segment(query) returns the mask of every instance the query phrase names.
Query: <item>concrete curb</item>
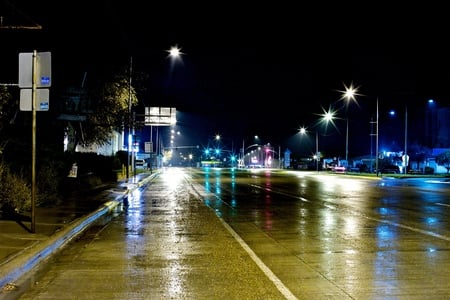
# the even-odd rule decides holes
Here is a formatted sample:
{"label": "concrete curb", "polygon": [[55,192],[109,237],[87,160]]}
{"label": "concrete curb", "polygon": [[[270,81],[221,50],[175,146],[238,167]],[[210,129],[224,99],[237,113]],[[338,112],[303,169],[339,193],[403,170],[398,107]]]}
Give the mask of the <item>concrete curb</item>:
{"label": "concrete curb", "polygon": [[136,183],[126,184],[125,189],[121,190],[114,190],[115,195],[112,200],[104,203],[95,211],[87,215],[75,220],[48,238],[38,242],[20,252],[9,260],[0,265],[0,287],[4,288],[6,286],[12,284],[52,255],[58,252],[62,249],[85,230],[102,217],[113,213],[126,197],[136,189],[141,187],[153,179],[157,174],[156,172]]}

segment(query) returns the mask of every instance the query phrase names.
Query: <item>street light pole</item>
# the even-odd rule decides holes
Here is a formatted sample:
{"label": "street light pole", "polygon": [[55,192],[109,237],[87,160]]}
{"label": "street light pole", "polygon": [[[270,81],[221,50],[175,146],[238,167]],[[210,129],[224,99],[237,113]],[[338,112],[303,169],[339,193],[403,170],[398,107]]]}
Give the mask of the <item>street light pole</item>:
{"label": "street light pole", "polygon": [[279,150],[278,153],[278,168],[281,169],[281,146],[279,146],[278,149]]}
{"label": "street light pole", "polygon": [[[360,94],[357,94],[358,90],[358,87],[353,87],[353,83],[348,87],[344,85],[346,91],[342,91],[342,94],[341,99],[345,99],[346,101],[346,107],[348,108],[350,101],[354,101],[356,102],[355,96]],[[349,134],[349,121],[348,116],[347,114],[346,121],[346,142],[345,157],[347,165],[348,167],[348,154]]]}
{"label": "street light pole", "polygon": [[243,137],[242,144],[242,158],[241,156],[242,161],[242,165],[245,169],[245,141]]}
{"label": "street light pole", "polygon": [[379,103],[378,98],[377,96],[376,105],[376,166],[375,166],[377,174],[378,174],[379,164],[379,126]]}
{"label": "street light pole", "polygon": [[131,118],[132,118],[131,112],[132,102],[131,94],[132,68],[132,57],[130,57],[129,76],[128,97],[129,95],[128,104],[128,129],[127,144],[128,142],[127,151],[127,165],[126,174],[127,180],[130,176],[130,149],[132,141],[130,143],[130,138],[132,122]]}
{"label": "street light pole", "polygon": [[[245,144],[245,138],[243,138],[242,143],[242,162],[244,168],[245,166],[245,149],[246,151]],[[254,139],[255,141],[260,138],[256,135],[255,134]],[[255,145],[259,145],[258,144],[254,144],[248,147],[246,148],[249,148]]]}
{"label": "street light pole", "polygon": [[[318,143],[318,129],[316,129],[315,136],[315,142],[316,146],[315,155],[313,157],[316,161],[316,170],[318,173],[319,169],[319,159],[320,159]],[[300,127],[300,133],[301,135],[305,135],[307,132],[306,128],[302,127],[301,129]]]}
{"label": "street light pole", "polygon": [[[378,175],[379,170],[378,169],[379,161],[378,156],[379,158],[379,153],[378,149],[379,149],[378,145],[379,135],[379,112],[378,97],[376,100],[376,118],[375,122],[371,117],[371,129],[370,133],[371,139],[370,149],[371,157],[370,170],[372,173],[372,168],[373,164],[372,159],[372,138],[374,135],[376,139],[375,146],[376,147],[375,152],[376,157],[375,158],[375,171]],[[375,131],[375,133],[373,133],[373,126],[374,122],[376,124]]]}
{"label": "street light pole", "polygon": [[407,174],[407,168],[409,161],[407,153],[407,130],[408,120],[407,105],[405,108],[405,131],[404,154],[404,174]]}
{"label": "street light pole", "polygon": [[318,173],[319,169],[319,159],[318,144],[318,132],[316,129],[316,170]]}
{"label": "street light pole", "polygon": [[348,168],[348,150],[349,134],[349,121],[347,116],[346,123],[346,150],[345,157],[347,166]]}

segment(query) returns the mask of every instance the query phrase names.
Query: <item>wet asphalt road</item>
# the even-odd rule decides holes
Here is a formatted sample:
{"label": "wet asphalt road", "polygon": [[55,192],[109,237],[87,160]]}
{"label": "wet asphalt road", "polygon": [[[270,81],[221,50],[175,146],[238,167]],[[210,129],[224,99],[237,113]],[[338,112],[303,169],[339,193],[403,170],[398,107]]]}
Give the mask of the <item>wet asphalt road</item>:
{"label": "wet asphalt road", "polygon": [[204,170],[171,168],[164,171],[145,189],[136,192],[122,213],[105,226],[94,227],[32,278],[32,288],[19,299],[333,299],[450,299],[450,202],[447,183],[416,180],[371,179],[313,173],[258,170],[235,171],[214,169]]}

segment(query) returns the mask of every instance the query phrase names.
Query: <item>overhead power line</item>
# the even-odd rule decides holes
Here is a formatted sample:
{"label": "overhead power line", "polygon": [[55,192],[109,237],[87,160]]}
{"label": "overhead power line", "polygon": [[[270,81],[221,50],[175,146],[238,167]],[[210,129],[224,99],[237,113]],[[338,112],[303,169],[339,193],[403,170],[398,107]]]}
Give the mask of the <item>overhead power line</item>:
{"label": "overhead power line", "polygon": [[[6,18],[4,15],[0,16],[0,29],[11,29],[15,30],[19,29],[24,30],[41,30],[42,26],[37,23],[28,15],[24,13],[15,6],[8,1],[4,0],[4,4],[12,11],[12,14],[10,19],[14,19],[14,17],[18,16],[18,24],[5,24]],[[9,16],[7,16],[8,18],[8,23],[10,23]],[[25,22],[30,24],[24,24]]]}

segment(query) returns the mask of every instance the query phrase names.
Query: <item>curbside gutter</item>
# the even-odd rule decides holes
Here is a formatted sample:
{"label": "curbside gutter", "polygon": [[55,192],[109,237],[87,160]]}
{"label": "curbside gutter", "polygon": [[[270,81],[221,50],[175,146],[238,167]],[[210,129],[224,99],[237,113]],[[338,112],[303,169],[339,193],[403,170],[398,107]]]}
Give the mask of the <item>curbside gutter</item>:
{"label": "curbside gutter", "polygon": [[125,189],[120,191],[114,190],[115,195],[113,199],[101,205],[97,210],[70,223],[62,229],[51,236],[36,243],[29,247],[24,249],[7,261],[0,265],[0,285],[3,289],[7,286],[18,280],[28,272],[32,270],[42,262],[65,247],[74,239],[80,235],[95,222],[102,217],[109,215],[115,212],[118,206],[121,205],[126,197],[135,190],[143,186],[153,179],[159,172],[155,172],[149,176],[144,177],[141,181],[131,184],[127,184]]}

